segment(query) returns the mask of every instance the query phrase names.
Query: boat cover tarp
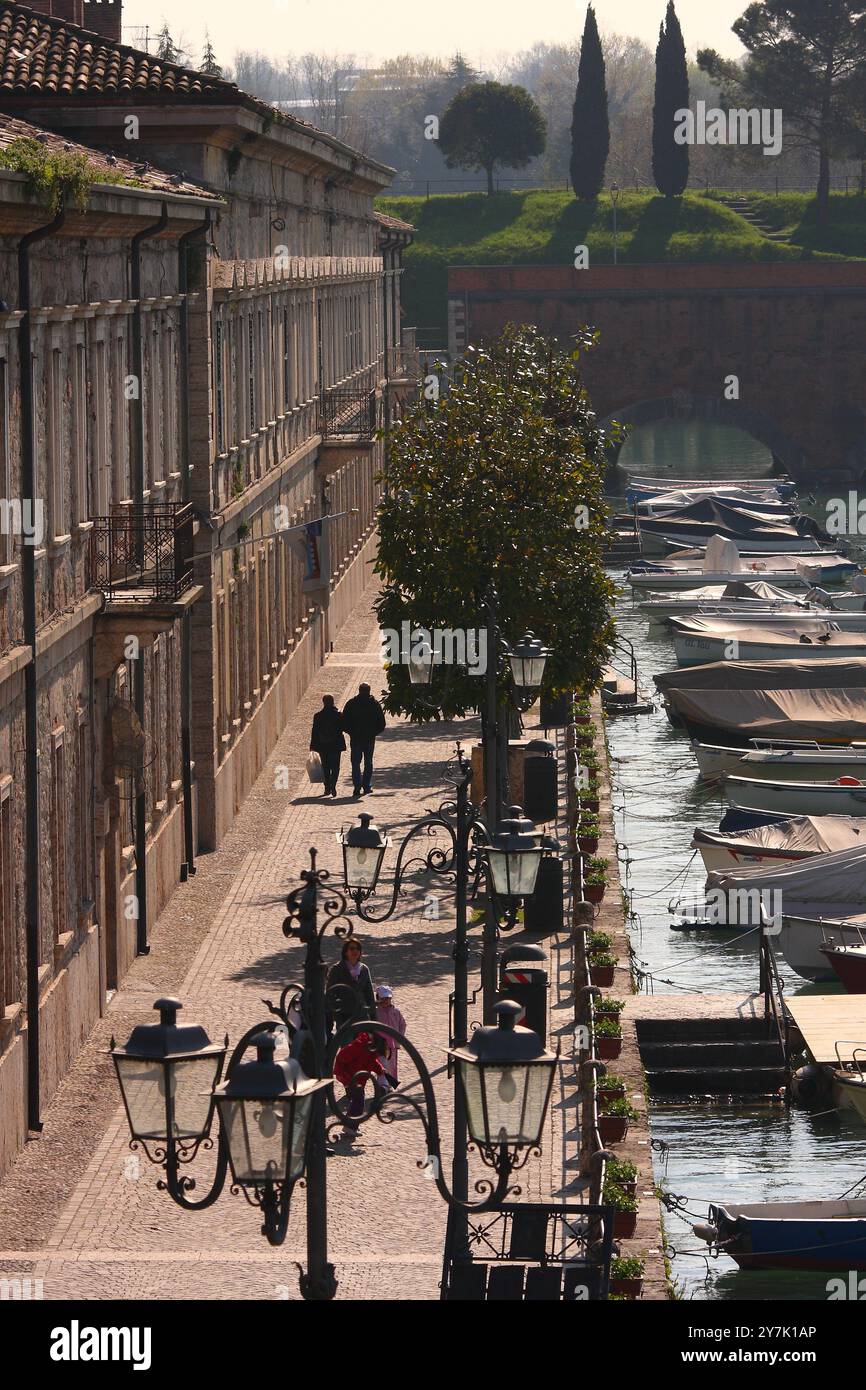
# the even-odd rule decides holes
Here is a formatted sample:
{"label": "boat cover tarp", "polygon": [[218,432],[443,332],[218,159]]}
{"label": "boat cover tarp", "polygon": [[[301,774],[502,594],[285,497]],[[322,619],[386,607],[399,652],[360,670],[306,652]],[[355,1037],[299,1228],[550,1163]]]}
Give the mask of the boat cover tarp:
{"label": "boat cover tarp", "polygon": [[685,527],[694,531],[695,536],[705,534],[711,528],[731,537],[745,540],[788,540],[819,535],[820,529],[813,519],[804,517],[792,520],[789,512],[778,516],[730,504],[716,497],[707,496],[675,511],[651,518],[639,517],[640,528],[648,532],[665,534],[666,526],[675,532]]}
{"label": "boat cover tarp", "polygon": [[718,828],[720,833],[724,835],[732,835],[742,830],[755,828],[760,825],[778,824],[791,818],[781,813],[761,812],[729,807],[722,817]]}
{"label": "boat cover tarp", "polygon": [[849,911],[863,913],[866,909],[866,843],[854,847],[767,867],[738,868],[711,871],[707,877],[707,889],[720,889],[726,893],[742,889],[757,888],[780,892],[783,912],[787,915],[801,915],[801,908],[820,909],[815,915],[829,915],[823,909],[848,915]]}
{"label": "boat cover tarp", "polygon": [[[822,631],[820,627],[814,625],[811,631],[797,629],[795,614],[792,623],[777,626],[769,622],[758,627],[749,625],[747,620],[737,622],[735,614],[731,620],[699,615],[670,618],[671,627],[675,633],[682,636],[709,637],[727,641],[733,640],[801,651],[813,645],[829,648],[840,647],[851,652],[861,648],[866,657],[866,635],[835,630]],[[819,623],[825,621],[819,617]]]}
{"label": "boat cover tarp", "polygon": [[712,845],[723,848],[735,846],[753,846],[757,852],[762,849],[783,849],[828,854],[866,844],[866,817],[834,816],[809,816],[801,815],[771,824],[765,824],[732,834],[697,828],[694,833],[694,844]]}
{"label": "boat cover tarp", "polygon": [[721,501],[735,506],[777,514],[781,516],[791,516],[791,505],[782,500],[774,489],[747,491],[741,488],[723,488],[715,490],[694,488],[690,489],[677,489],[660,493],[639,503],[639,506],[657,506],[664,505],[672,511],[680,511],[701,500],[716,498]]}
{"label": "boat cover tarp", "polygon": [[866,661],[862,658],[828,658],[815,662],[793,660],[752,662],[726,661],[709,663],[654,675],[654,682],[675,712],[694,724],[721,731],[735,731],[751,737],[808,740],[831,743],[858,741],[866,738]]}

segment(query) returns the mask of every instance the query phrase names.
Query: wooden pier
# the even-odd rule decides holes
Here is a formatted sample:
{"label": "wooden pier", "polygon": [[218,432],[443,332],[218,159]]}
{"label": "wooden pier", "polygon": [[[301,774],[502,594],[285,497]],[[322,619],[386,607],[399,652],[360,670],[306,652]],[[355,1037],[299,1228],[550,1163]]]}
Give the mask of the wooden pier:
{"label": "wooden pier", "polygon": [[866,1049],[866,994],[807,995],[786,997],[786,1007],[813,1061],[820,1065],[836,1064],[840,1056],[843,1062],[852,1060],[852,1052],[855,1047]]}

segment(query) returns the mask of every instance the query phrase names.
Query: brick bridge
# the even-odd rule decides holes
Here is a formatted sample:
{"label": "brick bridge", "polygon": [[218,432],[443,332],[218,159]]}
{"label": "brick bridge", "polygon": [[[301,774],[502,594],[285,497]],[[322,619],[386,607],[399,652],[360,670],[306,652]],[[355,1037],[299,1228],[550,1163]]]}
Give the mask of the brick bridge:
{"label": "brick bridge", "polygon": [[[740,427],[769,448],[777,463],[806,486],[845,481],[866,482],[866,262],[815,262],[779,263],[618,265],[576,271],[568,266],[456,267],[449,268],[449,349],[458,353],[465,344],[492,338],[509,322],[528,322],[564,341],[583,323],[600,330],[600,343],[585,362],[585,379],[600,420],[616,419],[636,426],[667,418],[708,421]],[[738,377],[739,400],[725,400],[726,377]]]}

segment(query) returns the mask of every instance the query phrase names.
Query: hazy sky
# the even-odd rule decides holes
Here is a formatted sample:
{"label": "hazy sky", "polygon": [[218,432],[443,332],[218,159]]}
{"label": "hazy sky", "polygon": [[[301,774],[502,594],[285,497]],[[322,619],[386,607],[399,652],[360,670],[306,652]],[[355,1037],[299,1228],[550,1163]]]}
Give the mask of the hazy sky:
{"label": "hazy sky", "polygon": [[[398,0],[378,0],[365,4],[352,0],[247,0],[230,4],[225,0],[185,0],[160,9],[161,0],[124,0],[124,25],[146,25],[158,30],[166,14],[175,37],[182,33],[197,55],[207,26],[219,61],[230,62],[237,48],[259,49],[276,58],[288,52],[322,51],[375,59],[413,51],[448,56],[459,48],[465,57],[480,66],[486,59],[527,48],[537,41],[555,42],[578,38],[583,26],[586,0]],[[745,10],[748,0],[678,0],[677,9],[690,55],[699,47],[713,47],[733,57],[743,52],[729,26]],[[600,28],[640,36],[654,46],[667,0],[595,0]]]}

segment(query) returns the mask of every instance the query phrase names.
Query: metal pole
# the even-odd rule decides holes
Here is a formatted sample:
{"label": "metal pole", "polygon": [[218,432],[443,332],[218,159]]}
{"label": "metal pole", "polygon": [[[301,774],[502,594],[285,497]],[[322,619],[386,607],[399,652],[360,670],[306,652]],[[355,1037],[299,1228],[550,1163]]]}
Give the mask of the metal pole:
{"label": "metal pole", "polygon": [[[486,677],[485,764],[485,791],[488,829],[494,834],[501,818],[501,781],[499,775],[499,694],[497,684],[497,671],[499,651],[498,600],[495,589],[491,585],[487,597],[488,625],[488,664]],[[497,987],[496,970],[497,924],[492,901],[492,884],[488,867],[487,873],[485,917],[482,935],[481,981],[482,985],[483,1017],[486,1024],[492,1022]]]}
{"label": "metal pole", "polygon": [[[336,1296],[337,1287],[334,1266],[328,1262],[327,1241],[327,1183],[326,1102],[325,1091],[320,1091],[313,1097],[310,1119],[310,1137],[306,1170],[307,1270],[301,1273],[299,1284],[303,1298],[309,1301],[330,1301]],[[312,1037],[316,1077],[324,1077],[328,1037],[325,1003],[326,974],[317,927],[317,906],[318,884],[313,879],[305,892],[303,912],[308,930],[304,975],[304,1001],[306,1017]]]}
{"label": "metal pole", "polygon": [[[471,767],[466,767],[457,789],[457,830],[455,854],[456,886],[456,923],[453,955],[454,961],[453,1031],[451,1047],[459,1047],[468,1041],[468,1001],[469,989],[467,920],[468,916],[469,845],[473,813],[469,797]],[[455,1070],[454,1081],[454,1111],[452,1177],[452,1192],[458,1201],[469,1201],[468,1132],[464,1095]],[[468,1254],[466,1213],[452,1210],[455,1236],[455,1253]]]}

